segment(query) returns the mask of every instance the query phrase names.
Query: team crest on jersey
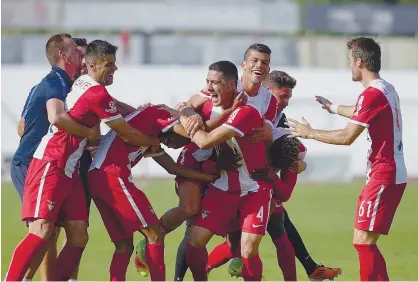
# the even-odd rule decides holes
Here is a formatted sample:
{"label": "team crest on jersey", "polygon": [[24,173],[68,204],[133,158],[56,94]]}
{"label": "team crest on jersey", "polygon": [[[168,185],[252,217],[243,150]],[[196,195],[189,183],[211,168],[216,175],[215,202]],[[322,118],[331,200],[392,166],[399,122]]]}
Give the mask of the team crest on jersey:
{"label": "team crest on jersey", "polygon": [[56,203],[49,200],[47,200],[48,204],[48,208],[50,212],[53,208],[54,208],[55,204]]}
{"label": "team crest on jersey", "polygon": [[364,96],[360,96],[358,103],[357,102],[356,110],[353,115],[356,116],[358,116],[359,112],[360,111],[362,107],[362,103],[364,99]]}
{"label": "team crest on jersey", "polygon": [[204,209],[202,209],[202,219],[205,219],[210,213],[210,212]]}
{"label": "team crest on jersey", "polygon": [[114,101],[110,101],[109,104],[109,109],[104,110],[109,113],[115,113],[117,112],[117,108],[115,103]]}

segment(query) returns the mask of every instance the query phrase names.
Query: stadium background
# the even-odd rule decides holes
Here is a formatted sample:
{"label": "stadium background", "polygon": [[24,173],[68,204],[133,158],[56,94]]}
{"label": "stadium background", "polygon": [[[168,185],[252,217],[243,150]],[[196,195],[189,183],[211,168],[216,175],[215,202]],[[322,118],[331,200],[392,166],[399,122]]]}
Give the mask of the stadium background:
{"label": "stadium background", "polygon": [[[381,43],[383,55],[383,77],[395,85],[401,98],[403,116],[405,157],[409,176],[409,184],[394,223],[391,236],[382,239],[381,248],[387,260],[390,277],[394,280],[418,280],[418,245],[415,240],[418,229],[414,199],[418,199],[418,184],[413,180],[418,178],[418,153],[414,146],[418,136],[416,128],[418,103],[416,82],[418,75],[418,0],[358,1],[221,0],[3,0],[1,15],[2,32],[1,159],[2,192],[1,273],[3,278],[14,247],[24,236],[26,229],[19,221],[20,205],[18,197],[9,180],[9,163],[19,141],[16,131],[17,122],[30,88],[46,74],[49,68],[44,53],[45,42],[53,32],[65,32],[90,40],[101,38],[119,45],[118,60],[119,69],[109,90],[118,99],[136,105],[147,102],[164,103],[173,106],[204,86],[207,65],[217,60],[227,59],[240,64],[245,49],[253,42],[265,43],[272,48],[272,68],[286,71],[299,81],[289,107],[285,111],[288,116],[299,119],[303,116],[316,128],[336,128],[345,126],[345,119],[326,114],[315,102],[313,95],[323,95],[335,103],[352,104],[361,90],[361,84],[351,82],[345,45],[347,39],[357,35],[372,35]],[[351,244],[353,216],[357,195],[364,182],[365,158],[367,147],[366,137],[364,133],[351,147],[331,146],[308,140],[308,168],[290,201],[286,206],[314,259],[325,264],[344,268],[341,280],[358,280],[358,265],[355,251]],[[80,275],[81,280],[108,280],[108,268],[113,250],[99,216],[93,205],[90,230],[90,241],[83,257]],[[172,179],[151,160],[140,162],[134,171],[139,187],[144,189],[159,215],[177,203]],[[266,237],[261,250],[266,277],[270,280],[282,280],[270,239]],[[184,231],[182,227],[167,237],[166,255],[167,279],[172,277],[176,248]],[[227,280],[226,267],[213,271],[210,279]],[[130,266],[127,278],[131,280],[142,280]],[[298,279],[306,280],[302,267],[298,264]],[[176,159],[179,152],[170,150],[170,154]],[[221,240],[216,237],[208,249]]]}

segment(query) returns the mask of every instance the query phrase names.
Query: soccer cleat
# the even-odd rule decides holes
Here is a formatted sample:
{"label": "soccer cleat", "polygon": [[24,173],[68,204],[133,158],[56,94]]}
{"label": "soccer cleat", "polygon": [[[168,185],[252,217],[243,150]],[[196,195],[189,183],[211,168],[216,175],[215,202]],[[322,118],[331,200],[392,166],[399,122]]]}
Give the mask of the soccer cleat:
{"label": "soccer cleat", "polygon": [[138,273],[143,277],[148,277],[149,275],[149,268],[146,262],[146,247],[147,243],[145,239],[142,239],[138,244],[136,248],[135,265],[136,268]]}
{"label": "soccer cleat", "polygon": [[323,265],[317,265],[317,266],[313,273],[308,276],[311,281],[322,281],[327,279],[331,281],[332,281],[342,273],[342,272],[341,268],[334,268],[326,267]]}
{"label": "soccer cleat", "polygon": [[243,263],[241,258],[237,257],[231,260],[228,269],[228,271],[231,276],[231,277],[235,277],[237,278],[242,276]]}

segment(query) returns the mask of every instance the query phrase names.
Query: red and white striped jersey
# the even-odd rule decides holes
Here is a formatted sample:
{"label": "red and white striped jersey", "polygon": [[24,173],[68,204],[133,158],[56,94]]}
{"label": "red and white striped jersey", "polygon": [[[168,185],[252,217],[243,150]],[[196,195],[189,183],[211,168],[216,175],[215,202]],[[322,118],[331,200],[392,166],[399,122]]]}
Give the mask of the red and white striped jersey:
{"label": "red and white striped jersey", "polygon": [[[148,146],[138,147],[126,143],[111,130],[102,138],[98,150],[94,158],[90,169],[100,169],[118,177],[131,179],[131,168],[135,166],[142,158],[144,153],[148,148]],[[166,132],[179,122],[178,120],[171,116],[169,112],[158,108],[158,106],[149,105],[149,106],[138,110],[125,117],[125,120],[134,128],[147,135],[156,137],[161,133]]]}
{"label": "red and white striped jersey", "polygon": [[350,121],[368,128],[368,134],[367,138],[370,143],[370,147],[367,156],[367,181],[371,180],[376,181],[382,184],[399,184],[407,182],[407,172],[404,161],[402,134],[402,118],[399,97],[393,85],[382,79],[376,79],[361,94],[358,98],[355,110]]}
{"label": "red and white striped jersey", "polygon": [[[117,108],[113,98],[110,96],[105,87],[97,82],[88,75],[83,75],[74,82],[71,91],[68,95],[65,107],[69,114],[74,120],[83,125],[91,128],[101,121],[106,122],[112,120],[117,119],[122,117]],[[34,158],[56,162],[58,167],[64,169],[66,176],[72,178],[77,171],[79,160],[84,150],[88,139],[72,135],[51,125],[48,134],[44,136],[40,144],[34,154]]]}
{"label": "red and white striped jersey", "polygon": [[243,165],[237,169],[222,171],[221,177],[212,184],[217,188],[230,193],[239,193],[243,196],[250,192],[258,191],[260,187],[271,188],[271,184],[264,182],[251,179],[250,174],[257,169],[263,169],[267,167],[267,160],[264,142],[251,142],[245,137],[253,135],[253,129],[261,127],[263,123],[263,119],[259,111],[250,105],[246,105],[235,110],[228,119],[222,126],[226,127],[233,130],[239,134],[221,145],[230,147],[228,148],[223,147],[222,149],[232,149],[243,156]]}
{"label": "red and white striped jersey", "polygon": [[[265,120],[268,123],[273,127],[273,123],[276,116],[277,110],[277,99],[264,87],[260,87],[256,96],[248,96],[247,105],[253,106],[260,114]],[[199,95],[206,97],[210,99],[210,93],[205,89],[200,91]],[[239,79],[237,86],[237,91],[240,92],[243,90],[243,85]]]}

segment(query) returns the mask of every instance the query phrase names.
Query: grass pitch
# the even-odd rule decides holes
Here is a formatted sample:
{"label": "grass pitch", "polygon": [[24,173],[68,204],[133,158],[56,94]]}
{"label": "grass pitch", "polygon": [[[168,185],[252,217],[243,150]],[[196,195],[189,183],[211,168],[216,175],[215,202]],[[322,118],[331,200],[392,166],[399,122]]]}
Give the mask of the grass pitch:
{"label": "grass pitch", "polygon": [[[343,268],[343,273],[338,280],[359,280],[357,254],[352,245],[353,223],[357,197],[362,186],[362,181],[348,184],[299,184],[296,188],[290,201],[286,205],[289,215],[302,237],[313,259],[318,263]],[[389,235],[380,238],[379,247],[386,259],[391,280],[418,280],[418,244],[417,240],[418,228],[418,209],[416,203],[418,196],[418,183],[409,183],[398,210]],[[89,233],[90,240],[83,255],[80,269],[79,280],[94,280],[109,281],[109,267],[114,247],[110,241],[97,210],[93,204],[91,209]],[[20,221],[20,212],[21,204],[17,193],[12,185],[8,183],[2,183],[1,196],[1,276],[3,280],[14,249],[27,232],[25,224]],[[158,215],[162,215],[166,210],[177,205],[178,198],[175,193],[173,181],[167,180],[154,180],[148,185],[145,191]],[[277,264],[275,249],[268,235],[263,239],[260,252],[264,267],[264,276],[269,280],[283,280],[282,274]],[[183,236],[184,225],[166,237],[165,259],[167,272],[167,279],[173,281],[175,256],[178,244]],[[231,280],[227,272],[227,265],[211,271],[210,280]],[[128,269],[127,280],[148,281],[137,274],[132,262]],[[302,266],[298,262],[298,280],[308,280]],[[209,252],[217,244],[222,242],[222,238],[214,236],[208,247]],[[135,245],[142,236],[135,234]],[[190,271],[185,278],[191,281]]]}

